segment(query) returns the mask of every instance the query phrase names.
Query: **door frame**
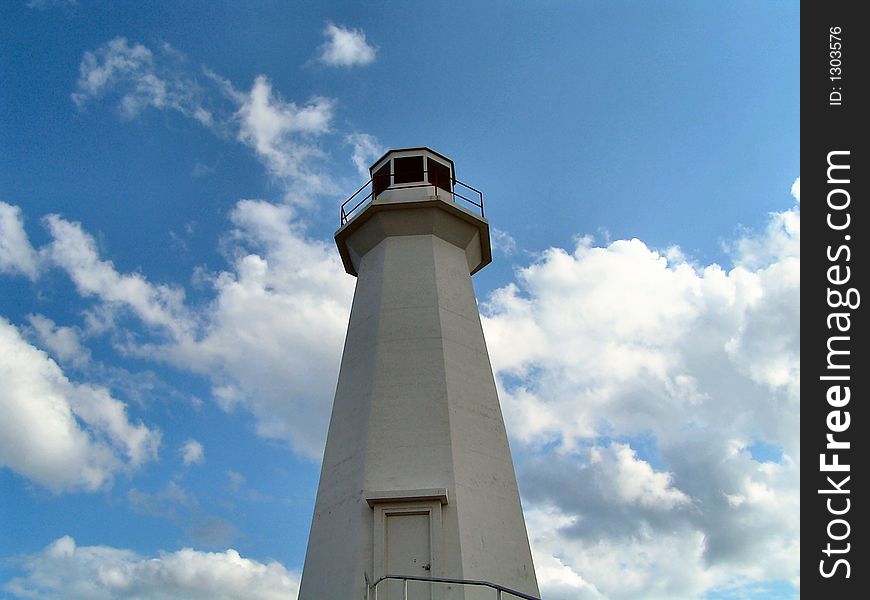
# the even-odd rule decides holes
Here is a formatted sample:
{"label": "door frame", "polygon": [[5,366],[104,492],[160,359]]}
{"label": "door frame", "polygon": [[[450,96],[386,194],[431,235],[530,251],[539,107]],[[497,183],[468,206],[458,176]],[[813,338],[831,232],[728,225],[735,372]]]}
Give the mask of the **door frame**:
{"label": "door frame", "polygon": [[387,535],[386,520],[388,516],[407,514],[427,514],[429,523],[430,566],[429,577],[441,577],[441,557],[442,535],[441,501],[436,500],[409,500],[402,502],[377,503],[373,505],[374,515],[373,546],[373,566],[374,580],[387,575],[412,575],[408,573],[386,573],[387,549]]}

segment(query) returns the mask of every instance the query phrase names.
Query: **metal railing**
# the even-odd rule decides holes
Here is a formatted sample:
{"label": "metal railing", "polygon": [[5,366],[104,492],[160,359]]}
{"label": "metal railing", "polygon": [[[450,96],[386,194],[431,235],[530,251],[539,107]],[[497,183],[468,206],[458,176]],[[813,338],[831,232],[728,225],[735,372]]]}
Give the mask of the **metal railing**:
{"label": "metal railing", "polygon": [[[378,600],[378,585],[385,581],[402,581],[402,600],[408,600],[408,582],[416,582],[468,586],[490,589],[494,591],[496,600],[510,600],[515,597],[524,600],[539,600],[541,599],[488,581],[458,579],[434,577],[409,576],[387,575],[377,580],[367,588],[367,600]],[[391,596],[390,600],[398,600]]]}
{"label": "metal railing", "polygon": [[[484,211],[483,192],[465,183],[454,178],[449,178],[450,190],[440,186],[438,181],[430,182],[429,181],[393,184],[392,179],[395,175],[384,175],[380,176],[376,174],[363,185],[340,206],[340,221],[342,226],[363,206],[375,196],[373,183],[377,177],[388,178],[387,184],[379,193],[389,190],[418,188],[423,187],[433,187],[436,197],[442,192],[450,194],[454,201],[461,200],[479,209],[480,216],[484,217]],[[461,186],[471,198],[456,191],[456,186]],[[371,190],[361,198],[357,198],[370,186]],[[353,201],[357,201],[351,208],[347,208]],[[423,171],[425,179],[429,171]]]}

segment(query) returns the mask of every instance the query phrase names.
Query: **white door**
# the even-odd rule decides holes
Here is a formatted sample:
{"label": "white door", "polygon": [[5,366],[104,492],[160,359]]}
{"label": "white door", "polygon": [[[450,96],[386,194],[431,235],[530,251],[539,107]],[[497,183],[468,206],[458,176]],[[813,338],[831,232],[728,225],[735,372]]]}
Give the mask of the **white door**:
{"label": "white door", "polygon": [[[385,524],[386,534],[386,575],[431,577],[430,516],[428,512],[412,513],[400,513],[386,514]],[[408,585],[408,600],[427,600],[431,597],[430,584],[410,581]],[[398,581],[389,581],[387,598],[391,600],[399,600],[403,598],[403,583]]]}

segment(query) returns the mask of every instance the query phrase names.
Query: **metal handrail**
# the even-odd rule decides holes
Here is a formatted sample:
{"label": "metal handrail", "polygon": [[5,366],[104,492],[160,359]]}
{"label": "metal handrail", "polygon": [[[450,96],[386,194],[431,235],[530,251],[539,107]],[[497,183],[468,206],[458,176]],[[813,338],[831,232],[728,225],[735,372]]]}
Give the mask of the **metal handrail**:
{"label": "metal handrail", "polygon": [[[485,217],[484,210],[483,192],[465,183],[454,178],[450,178],[451,190],[446,190],[439,186],[437,182],[412,182],[408,184],[393,184],[401,187],[389,186],[383,190],[394,189],[408,189],[422,187],[434,187],[436,198],[440,190],[449,193],[454,199],[459,198],[476,207],[480,210],[480,216]],[[343,226],[358,209],[374,196],[374,189],[373,182],[375,177],[383,177],[392,179],[393,174],[376,175],[364,184],[340,206],[340,222]],[[478,200],[464,196],[454,189],[458,185],[468,189],[477,195]],[[357,201],[350,210],[345,208],[349,204],[371,184],[373,189],[365,196]],[[424,176],[428,175],[429,170],[423,170]]]}
{"label": "metal handrail", "polygon": [[[368,587],[367,596],[370,600],[378,600],[378,592],[377,587],[382,581],[389,580],[398,580],[403,582],[403,600],[408,600],[408,581],[416,581],[434,583],[442,583],[464,585],[472,585],[482,587],[487,587],[496,591],[497,595],[497,600],[502,600],[502,594],[505,593],[515,596],[524,600],[540,600],[540,598],[499,585],[491,582],[480,580],[470,580],[435,577],[385,575],[377,580]],[[372,599],[370,592],[374,590],[374,595]]]}

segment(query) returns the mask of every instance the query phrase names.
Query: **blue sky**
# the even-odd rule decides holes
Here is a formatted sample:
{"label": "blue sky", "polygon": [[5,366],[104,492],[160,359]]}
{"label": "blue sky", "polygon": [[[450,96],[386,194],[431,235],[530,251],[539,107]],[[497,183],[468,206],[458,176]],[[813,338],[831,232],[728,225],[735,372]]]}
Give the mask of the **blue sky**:
{"label": "blue sky", "polygon": [[[454,159],[458,177],[483,191],[496,245],[494,263],[474,277],[513,451],[541,588],[545,598],[786,598],[798,596],[799,230],[799,3],[590,2],[498,3],[118,3],[35,0],[0,6],[0,364],[5,425],[0,425],[0,585],[10,597],[217,597],[215,589],[193,587],[185,573],[209,574],[224,597],[296,593],[354,279],[343,274],[332,240],[340,203],[365,180],[361,171],[386,148],[427,145]],[[114,567],[116,579],[96,576]]]}

